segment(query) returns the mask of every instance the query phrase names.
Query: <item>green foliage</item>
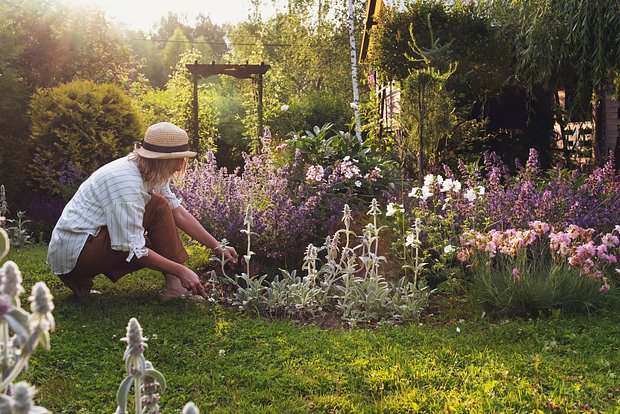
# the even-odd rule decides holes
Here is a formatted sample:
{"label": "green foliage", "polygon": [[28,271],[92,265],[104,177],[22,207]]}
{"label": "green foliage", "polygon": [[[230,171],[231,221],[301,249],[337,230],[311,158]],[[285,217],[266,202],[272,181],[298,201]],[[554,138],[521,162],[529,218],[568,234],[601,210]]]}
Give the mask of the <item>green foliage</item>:
{"label": "green foliage", "polygon": [[59,324],[51,351],[34,353],[22,378],[38,386],[37,402],[53,412],[94,413],[114,412],[114,393],[125,370],[116,362],[125,347],[119,342],[129,318],[136,316],[149,337],[147,352],[154,365],[167,376],[167,390],[160,402],[165,412],[179,412],[189,399],[209,413],[275,412],[279,413],[392,412],[446,412],[448,405],[453,412],[484,414],[547,412],[595,411],[612,413],[620,403],[617,387],[620,358],[616,345],[620,332],[620,315],[615,307],[609,311],[535,319],[495,319],[481,316],[480,310],[456,298],[439,307],[433,305],[434,316],[426,315],[419,324],[347,330],[323,328],[277,319],[265,321],[219,305],[178,302],[161,303],[155,298],[164,285],[160,272],[144,271],[125,277],[115,284],[100,276],[94,282],[103,295],[98,302],[76,302],[69,299],[70,293],[45,266],[46,247],[36,246],[11,252],[11,259],[19,262],[25,278],[24,285],[28,289],[35,280],[46,279],[56,300],[55,317]]}
{"label": "green foliage", "polygon": [[368,203],[374,197],[382,197],[382,191],[394,188],[401,180],[398,165],[390,155],[380,150],[376,140],[364,140],[360,142],[352,132],[334,131],[332,124],[327,123],[321,127],[316,126],[312,129],[288,139],[278,148],[283,150],[277,162],[302,167],[295,170],[298,179],[320,187],[319,193],[340,194],[355,194],[360,197],[348,200],[353,205]]}
{"label": "green foliage", "polygon": [[8,224],[7,231],[11,240],[11,244],[13,247],[20,248],[32,243],[32,238],[29,232],[26,227],[26,224],[30,223],[30,220],[25,219],[25,212],[19,210],[16,214],[16,219],[6,219]]}
{"label": "green foliage", "polygon": [[[406,59],[418,66],[410,70],[410,76],[406,79],[403,91],[408,99],[403,100],[401,118],[404,128],[403,136],[414,136],[418,138],[399,145],[399,151],[402,155],[401,160],[401,165],[405,166],[409,164],[411,153],[417,153],[417,169],[420,185],[425,174],[425,165],[436,157],[440,139],[445,139],[448,132],[451,128],[451,110],[452,106],[449,97],[441,94],[447,81],[457,69],[458,62],[447,63],[447,68],[443,71],[438,67],[446,65],[446,54],[445,49],[449,48],[449,44],[441,46],[433,38],[432,27],[429,14],[428,21],[428,28],[431,38],[431,48],[423,50],[418,44],[413,31],[413,26],[410,26],[409,32],[411,40],[409,44],[411,52],[405,54]],[[449,114],[445,110],[440,113],[439,108],[448,108]],[[415,134],[411,131],[415,125]]]}
{"label": "green foliage", "polygon": [[[351,66],[343,62],[350,62],[350,51],[346,2],[329,2],[317,0],[300,0],[289,2],[286,10],[265,21],[253,20],[242,23],[231,31],[230,38],[234,46],[229,55],[230,61],[256,63],[265,62],[271,66],[264,79],[264,118],[269,126],[271,120],[276,120],[274,132],[278,134],[331,122],[338,123],[339,119],[333,115],[307,125],[302,124],[286,126],[278,123],[281,105],[286,104],[293,109],[304,95],[319,93],[324,96],[332,96],[335,102],[348,102],[352,101]],[[239,85],[242,89],[246,105],[245,116],[242,120],[245,127],[245,136],[253,140],[252,145],[257,148],[257,110],[255,101],[255,86],[248,82],[244,82]],[[356,10],[357,28],[361,27],[365,2],[357,0],[353,2]],[[338,111],[337,116],[343,113]]]}
{"label": "green foliage", "polygon": [[[447,83],[447,88],[454,93],[458,107],[469,109],[474,102],[482,100],[486,96],[495,94],[498,90],[514,74],[509,64],[511,57],[510,43],[513,38],[503,32],[504,27],[498,26],[491,16],[484,13],[483,2],[464,2],[458,1],[453,4],[431,0],[419,0],[409,3],[403,12],[399,12],[395,9],[384,11],[380,25],[373,28],[371,49],[369,53],[370,60],[386,79],[404,80],[413,69],[421,67],[414,61],[405,61],[404,56],[411,51],[408,43],[410,39],[409,32],[411,28],[420,48],[424,50],[430,50],[435,46],[434,41],[447,46],[445,64],[437,68],[442,71],[447,71],[449,62],[458,61],[459,67]],[[428,29],[429,19],[432,25],[432,34]]]}
{"label": "green foliage", "polygon": [[186,37],[181,29],[177,27],[177,28],[172,35],[166,45],[162,52],[163,56],[164,65],[171,70],[175,71],[177,67],[177,63],[180,61],[182,56],[187,54],[187,52],[192,48],[188,38]]}
{"label": "green foliage", "polygon": [[338,96],[333,94],[320,91],[311,91],[301,96],[293,97],[289,104],[281,107],[279,111],[273,111],[270,118],[267,122],[271,129],[272,136],[277,139],[292,135],[297,131],[302,131],[311,130],[314,126],[323,125],[328,122],[332,124],[335,130],[346,130],[351,117],[351,110],[349,106],[349,102]]}
{"label": "green foliage", "polygon": [[171,122],[186,130],[190,137],[190,141],[195,149],[200,153],[215,149],[214,137],[215,137],[218,116],[209,92],[210,84],[203,82],[199,83],[198,93],[199,109],[198,113],[199,125],[198,137],[194,137],[193,116],[193,83],[191,74],[185,65],[201,59],[198,50],[192,49],[182,55],[176,66],[174,73],[166,85],[166,90],[152,89],[140,98],[140,104],[144,112],[144,117],[147,124],[151,124],[164,121]]}
{"label": "green foliage", "polygon": [[67,200],[71,197],[82,180],[103,164],[130,152],[133,142],[142,138],[143,126],[140,115],[135,105],[118,86],[107,84],[98,84],[88,81],[75,81],[55,88],[39,90],[30,102],[31,134],[28,145],[34,157],[28,168],[32,186],[39,190]]}

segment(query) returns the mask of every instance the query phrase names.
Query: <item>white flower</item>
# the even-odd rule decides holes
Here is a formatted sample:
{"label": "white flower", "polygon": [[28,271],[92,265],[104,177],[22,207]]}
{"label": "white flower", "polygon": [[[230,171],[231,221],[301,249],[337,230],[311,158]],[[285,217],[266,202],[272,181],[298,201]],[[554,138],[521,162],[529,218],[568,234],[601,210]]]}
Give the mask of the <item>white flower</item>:
{"label": "white flower", "polygon": [[136,355],[142,355],[142,354],[147,346],[146,343],[147,339],[143,337],[142,333],[142,329],[137,319],[132,317],[128,323],[126,333],[126,337],[122,338],[121,341],[127,342],[127,348],[125,354],[125,359],[130,355],[138,356]]}
{"label": "white flower", "polygon": [[456,331],[457,333],[461,333],[461,331],[460,327],[456,327]]}
{"label": "white flower", "polygon": [[355,102],[351,102],[350,105],[351,108],[355,110],[358,110],[359,108],[358,104]]}
{"label": "white flower", "polygon": [[409,193],[408,194],[409,197],[413,197],[418,198],[421,193],[421,188],[419,187],[413,187]]}
{"label": "white flower", "polygon": [[345,156],[342,161],[339,165],[339,169],[340,173],[348,179],[354,178],[360,176],[360,170],[358,166],[354,164],[359,161],[350,158],[350,156]]}
{"label": "white flower", "polygon": [[443,181],[441,189],[441,192],[447,192],[452,191],[456,192],[460,191],[461,187],[461,183],[457,180],[453,180],[449,178]]}
{"label": "white flower", "polygon": [[55,321],[52,312],[54,308],[53,299],[49,289],[44,282],[37,282],[32,288],[32,293],[29,299],[31,303],[30,307],[32,312],[30,319],[31,324],[44,330],[49,330],[53,331],[55,328]]}
{"label": "white flower", "polygon": [[413,234],[411,233],[409,234],[408,234],[406,238],[406,242],[405,245],[408,246],[412,246],[414,243],[415,242],[415,238]]}
{"label": "white flower", "polygon": [[22,276],[20,271],[18,267],[14,262],[9,260],[0,268],[0,291],[8,295],[13,298],[17,299],[20,294],[24,292],[24,289],[21,284],[22,280]]}
{"label": "white flower", "polygon": [[357,180],[355,182],[355,186],[357,187],[361,187],[362,185],[361,181]]}
{"label": "white flower", "polygon": [[424,185],[422,188],[418,187],[413,187],[411,191],[407,194],[411,197],[419,198],[420,199],[425,200],[431,196],[433,195],[428,186]]}
{"label": "white flower", "polygon": [[224,349],[220,349],[218,353],[220,357],[221,357],[225,356],[226,352]]}
{"label": "white flower", "polygon": [[427,186],[423,186],[422,189],[422,194],[420,198],[423,200],[425,200],[431,196],[433,195],[433,194]]}
{"label": "white flower", "polygon": [[455,250],[455,248],[451,245],[449,244],[445,246],[443,250],[444,252],[444,254],[450,254],[454,252]]}
{"label": "white flower", "polygon": [[469,189],[465,192],[464,197],[464,198],[471,202],[473,202],[476,198],[476,193],[473,189]]}
{"label": "white flower", "polygon": [[289,106],[285,104],[281,106],[280,110],[284,112],[287,111],[288,111],[289,107]]}
{"label": "white flower", "polygon": [[434,183],[435,176],[432,174],[427,174],[424,178],[424,186],[427,186],[432,185],[433,181]]}
{"label": "white flower", "polygon": [[478,186],[474,188],[474,191],[480,195],[484,195],[485,193],[485,187],[483,186]]}
{"label": "white flower", "polygon": [[400,204],[394,203],[389,203],[387,207],[386,216],[392,216],[396,214],[398,212],[404,213],[404,206]]}

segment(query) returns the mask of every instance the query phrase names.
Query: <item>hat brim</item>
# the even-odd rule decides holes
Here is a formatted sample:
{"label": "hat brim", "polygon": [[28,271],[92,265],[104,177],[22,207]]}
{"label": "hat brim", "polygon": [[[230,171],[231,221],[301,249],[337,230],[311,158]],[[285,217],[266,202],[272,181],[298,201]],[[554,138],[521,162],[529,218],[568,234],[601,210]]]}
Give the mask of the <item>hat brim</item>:
{"label": "hat brim", "polygon": [[169,153],[158,152],[147,150],[143,148],[137,148],[135,151],[142,157],[152,159],[175,159],[190,158],[194,158],[198,153],[191,151],[175,152]]}

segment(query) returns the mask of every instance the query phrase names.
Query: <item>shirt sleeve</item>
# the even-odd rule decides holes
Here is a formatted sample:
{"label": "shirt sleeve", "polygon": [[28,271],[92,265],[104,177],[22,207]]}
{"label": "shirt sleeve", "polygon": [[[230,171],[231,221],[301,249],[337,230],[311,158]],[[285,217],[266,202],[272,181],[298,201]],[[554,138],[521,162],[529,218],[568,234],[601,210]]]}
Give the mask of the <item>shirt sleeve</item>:
{"label": "shirt sleeve", "polygon": [[106,220],[111,242],[111,249],[119,251],[129,252],[127,259],[128,263],[134,256],[140,258],[148,255],[148,251],[145,247],[146,241],[144,235],[144,229],[142,225],[145,209],[146,202],[142,194],[136,194],[134,200],[119,200],[111,205],[107,210],[107,215]]}
{"label": "shirt sleeve", "polygon": [[170,205],[172,209],[174,209],[180,206],[181,204],[179,200],[172,190],[171,191],[170,186],[169,184],[165,184],[156,188],[155,192],[159,194],[165,198],[168,202]]}

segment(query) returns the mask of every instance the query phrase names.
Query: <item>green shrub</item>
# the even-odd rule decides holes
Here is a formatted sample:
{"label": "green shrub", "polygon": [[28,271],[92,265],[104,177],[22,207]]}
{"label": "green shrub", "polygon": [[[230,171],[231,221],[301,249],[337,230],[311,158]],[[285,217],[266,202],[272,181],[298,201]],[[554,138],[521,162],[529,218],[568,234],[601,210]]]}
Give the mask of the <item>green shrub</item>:
{"label": "green shrub", "polygon": [[292,131],[301,131],[310,130],[318,125],[323,125],[328,122],[334,125],[334,130],[339,130],[348,131],[347,124],[350,123],[353,112],[348,103],[337,96],[325,92],[315,91],[294,99],[288,106],[283,106],[281,111],[273,112],[271,119],[266,120],[270,127],[273,136],[279,138],[284,137]]}
{"label": "green shrub", "polygon": [[98,84],[88,81],[78,80],[53,88],[40,90],[34,96],[30,104],[30,114],[32,126],[29,144],[33,159],[28,168],[30,184],[36,189],[50,192],[53,196],[68,200],[73,194],[80,182],[101,165],[130,152],[133,141],[142,139],[143,125],[138,109],[119,87],[109,84]]}

